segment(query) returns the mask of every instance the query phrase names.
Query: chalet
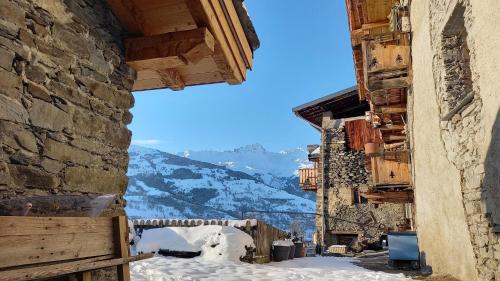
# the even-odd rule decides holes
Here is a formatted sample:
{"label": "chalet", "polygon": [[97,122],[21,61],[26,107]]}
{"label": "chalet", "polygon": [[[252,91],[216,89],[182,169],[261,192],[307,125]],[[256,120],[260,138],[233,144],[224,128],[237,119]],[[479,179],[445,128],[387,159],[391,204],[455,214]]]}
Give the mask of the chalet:
{"label": "chalet", "polygon": [[[423,268],[438,274],[446,274],[462,280],[500,280],[500,197],[498,191],[500,181],[499,93],[498,66],[500,62],[499,37],[492,36],[500,27],[498,16],[500,2],[495,0],[346,0],[353,57],[360,101],[369,103],[368,121],[380,130],[383,148],[375,145],[370,149],[375,157],[371,159],[373,184],[376,188],[366,198],[378,201],[382,189],[377,186],[389,184],[393,178],[398,178],[400,187],[411,186],[415,196],[415,223]],[[400,169],[390,174],[382,166],[388,157],[402,164]]]}
{"label": "chalet", "polygon": [[179,91],[189,86],[217,83],[241,84],[246,80],[246,71],[253,68],[253,53],[260,45],[242,0],[64,0],[39,1],[21,0],[5,0],[0,3],[0,243],[0,280],[35,280],[60,277],[83,280],[129,280],[128,262],[145,257],[129,257],[127,223],[124,208],[126,203],[123,197],[127,188],[128,149],[132,133],[126,128],[133,118],[129,110],[135,104],[131,91],[166,88]]}
{"label": "chalet", "polygon": [[383,140],[382,129],[371,124],[365,114],[371,108],[367,101],[360,101],[357,87],[352,87],[297,107],[293,109],[294,113],[321,133],[321,144],[308,146],[310,161],[314,163],[312,168],[299,169],[300,185],[304,191],[316,192],[317,196],[316,240],[324,246],[329,246],[334,244],[351,245],[354,239],[358,241],[377,242],[383,234],[400,229],[410,229],[412,225],[412,192],[409,180],[409,164],[407,154],[391,146],[391,152],[381,153],[382,147],[392,145]]}

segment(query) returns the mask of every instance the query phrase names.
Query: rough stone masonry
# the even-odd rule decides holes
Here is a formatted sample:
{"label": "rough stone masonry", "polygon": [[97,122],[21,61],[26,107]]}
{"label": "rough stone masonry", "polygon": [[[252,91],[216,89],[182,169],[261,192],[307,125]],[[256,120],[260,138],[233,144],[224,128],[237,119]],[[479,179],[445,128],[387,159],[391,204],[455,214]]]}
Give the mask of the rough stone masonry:
{"label": "rough stone masonry", "polygon": [[[405,211],[404,204],[394,204],[388,203],[375,206],[374,204],[354,201],[355,191],[367,190],[370,177],[365,168],[365,152],[347,149],[345,130],[342,126],[338,128],[326,126],[322,134],[322,151],[323,183],[320,189],[325,198],[325,213],[329,215],[325,221],[325,245],[336,244],[335,233],[347,233],[358,234],[361,239],[376,242],[382,234],[390,230],[396,230],[398,224],[405,224]],[[317,228],[321,227],[321,221],[317,222]]]}
{"label": "rough stone masonry", "polygon": [[[112,204],[102,215],[112,215],[123,214],[124,202],[123,198],[127,185],[128,150],[132,133],[126,127],[133,117],[129,111],[134,102],[131,92],[135,74],[124,62],[122,39],[123,31],[104,1],[94,0],[58,0],[48,1],[2,0],[0,4],[0,213],[8,216],[16,207],[16,202],[34,200],[42,202],[41,198],[61,198],[90,197],[103,194],[116,194]],[[34,205],[32,211],[41,215],[66,215],[65,209],[51,208],[48,204],[44,208]],[[70,215],[88,215],[73,209]],[[104,276],[102,280],[114,280],[112,275]],[[103,271],[94,274],[97,278]]]}

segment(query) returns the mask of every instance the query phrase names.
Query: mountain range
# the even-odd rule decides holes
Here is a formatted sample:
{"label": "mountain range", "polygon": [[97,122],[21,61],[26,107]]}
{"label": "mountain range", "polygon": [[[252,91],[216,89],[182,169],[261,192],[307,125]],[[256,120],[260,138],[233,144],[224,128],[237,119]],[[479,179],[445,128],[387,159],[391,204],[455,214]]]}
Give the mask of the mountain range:
{"label": "mountain range", "polygon": [[300,190],[296,174],[297,168],[308,165],[307,152],[299,148],[277,152],[270,152],[257,143],[228,151],[189,151],[173,154],[154,149],[137,146],[132,146],[129,150],[130,159],[128,172],[129,184],[125,197],[127,201],[127,214],[132,218],[170,218],[213,219],[257,218],[283,229],[288,229],[293,221],[303,221],[307,232],[312,231],[314,216],[291,214],[286,212],[303,212],[310,213],[315,211],[315,194],[307,193]]}

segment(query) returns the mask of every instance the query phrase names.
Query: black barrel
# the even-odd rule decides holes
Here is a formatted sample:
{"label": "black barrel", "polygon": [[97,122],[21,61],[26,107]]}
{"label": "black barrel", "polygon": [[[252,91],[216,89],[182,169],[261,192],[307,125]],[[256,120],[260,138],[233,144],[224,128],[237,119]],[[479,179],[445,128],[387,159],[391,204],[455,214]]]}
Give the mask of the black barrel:
{"label": "black barrel", "polygon": [[287,246],[283,246],[273,245],[273,261],[279,262],[285,260],[287,260],[290,254],[291,247]]}

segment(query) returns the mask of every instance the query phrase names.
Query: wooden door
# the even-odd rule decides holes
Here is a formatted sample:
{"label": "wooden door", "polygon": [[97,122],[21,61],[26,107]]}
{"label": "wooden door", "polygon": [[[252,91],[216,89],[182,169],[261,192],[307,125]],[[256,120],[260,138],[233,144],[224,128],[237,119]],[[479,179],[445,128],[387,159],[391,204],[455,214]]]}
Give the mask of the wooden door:
{"label": "wooden door", "polygon": [[383,156],[372,157],[371,161],[373,182],[375,186],[388,185],[411,185],[410,176],[409,153],[407,150],[402,152],[385,152]]}

